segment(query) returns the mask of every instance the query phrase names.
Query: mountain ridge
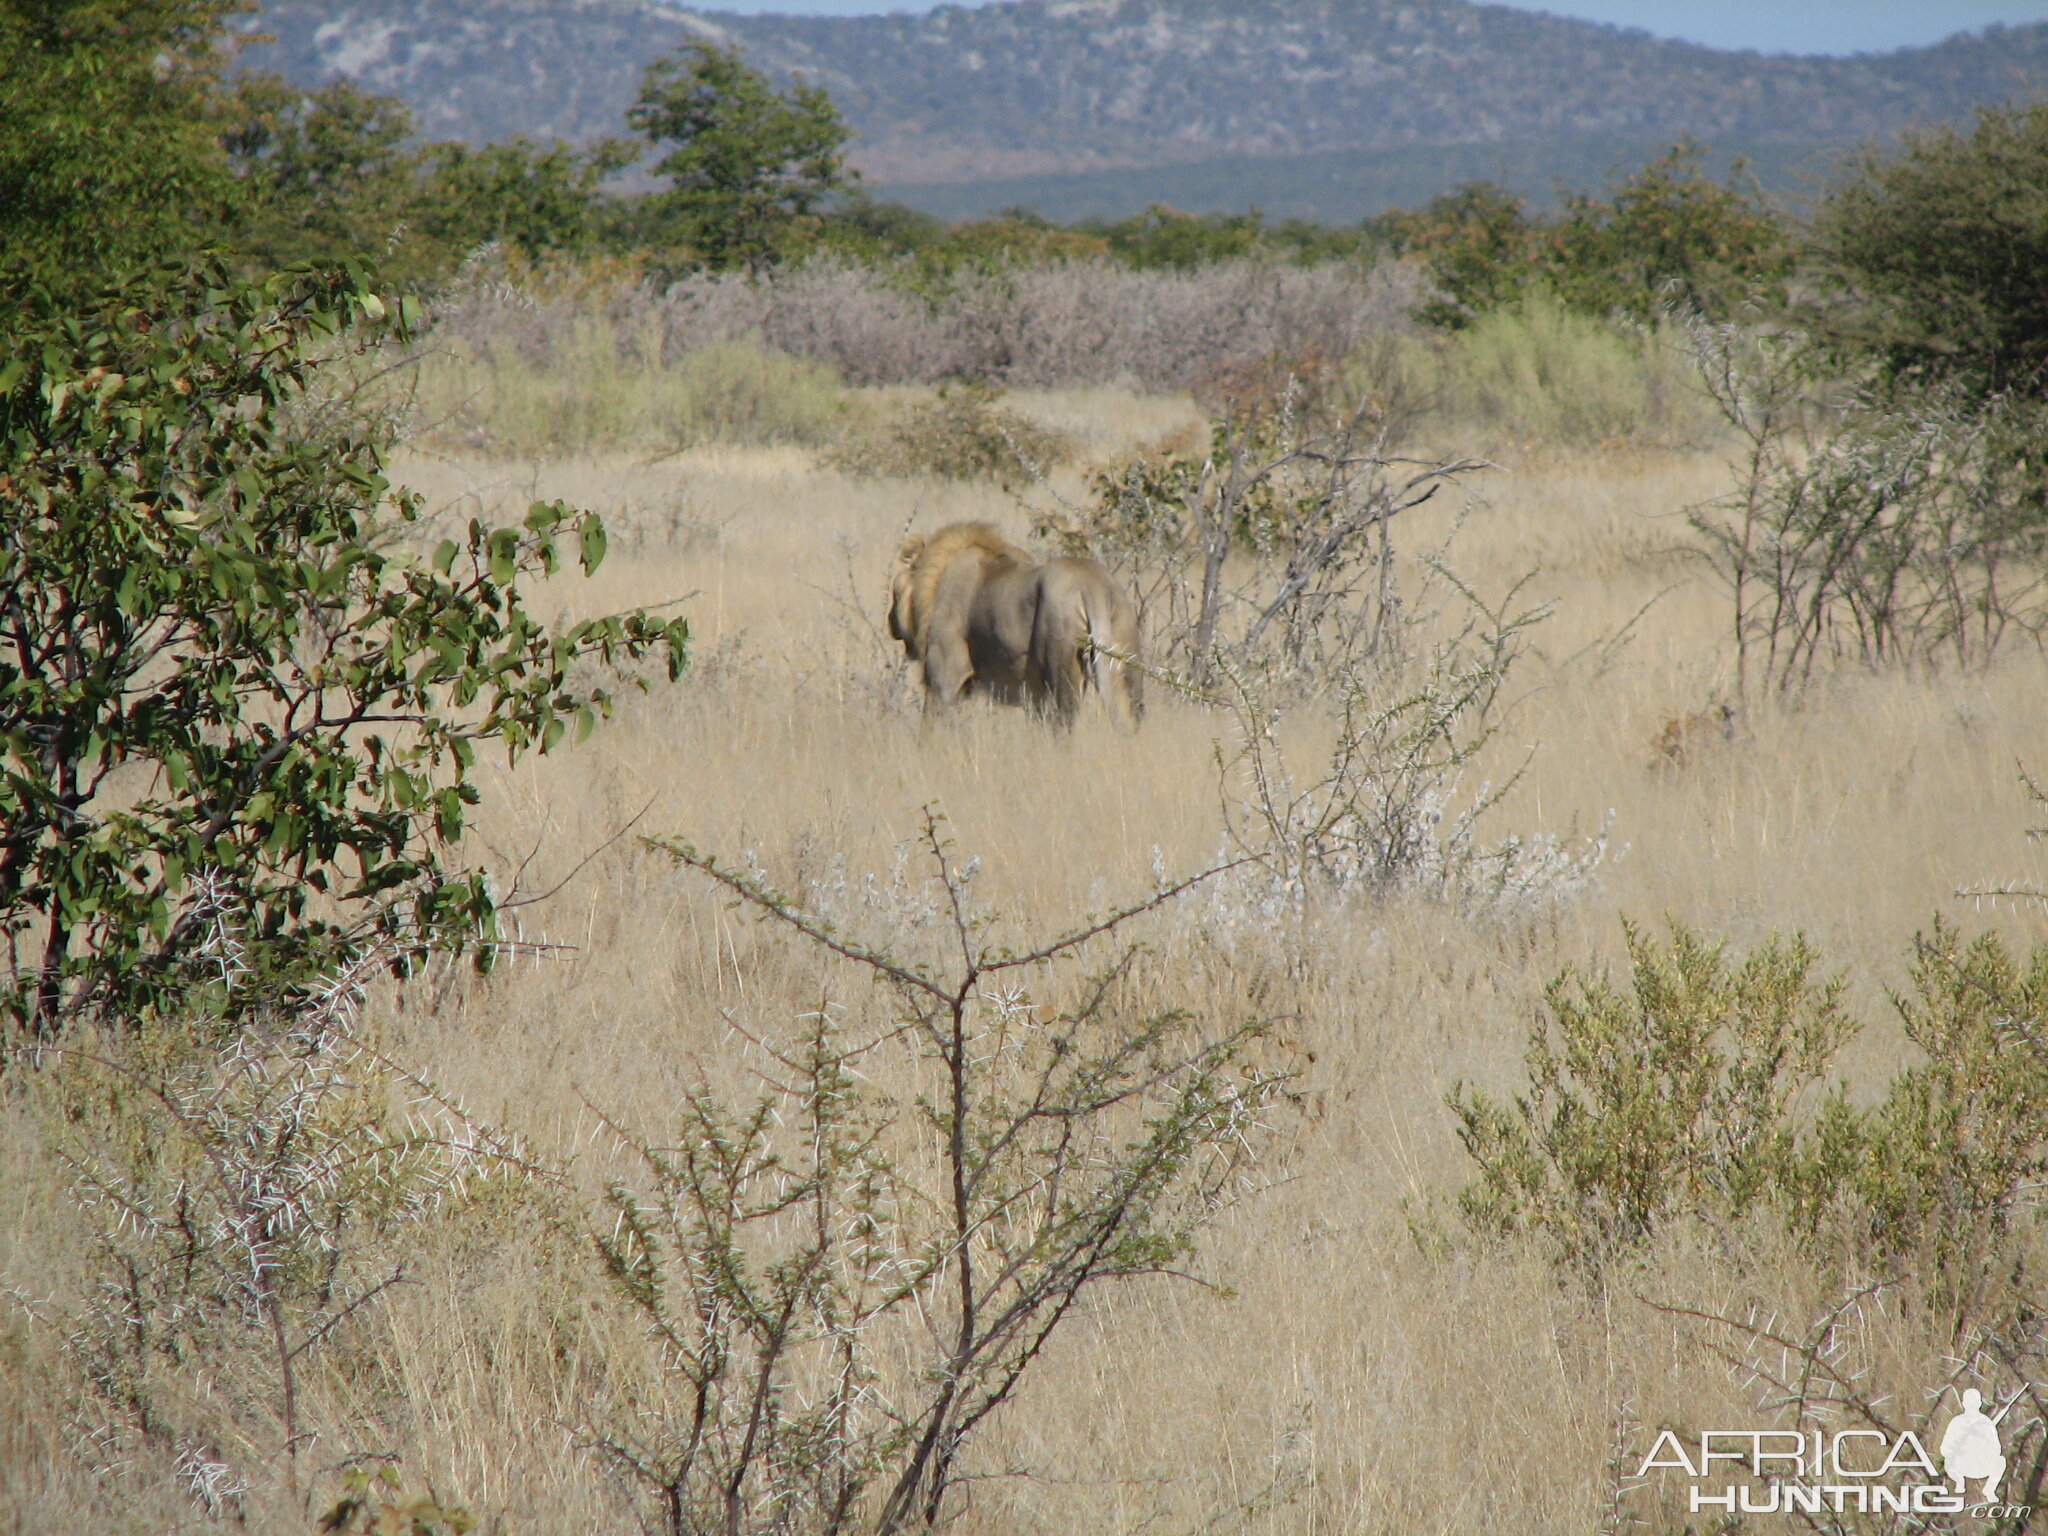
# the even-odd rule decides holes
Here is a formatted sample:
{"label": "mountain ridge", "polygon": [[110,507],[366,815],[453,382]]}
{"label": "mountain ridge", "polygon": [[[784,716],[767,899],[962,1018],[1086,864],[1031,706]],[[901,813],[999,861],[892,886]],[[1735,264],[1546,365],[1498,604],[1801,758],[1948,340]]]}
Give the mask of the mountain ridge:
{"label": "mountain ridge", "polygon": [[425,135],[483,141],[514,133],[581,140],[617,132],[646,62],[697,37],[732,44],[769,73],[825,86],[856,133],[853,163],[893,192],[995,181],[1399,150],[1402,146],[1507,145],[1602,136],[1632,143],[1693,136],[1730,151],[1761,144],[1820,146],[1885,135],[1911,124],[1961,119],[1975,106],[2048,94],[2048,22],[1959,34],[1935,45],[1844,57],[1731,53],[1596,23],[1458,0],[1033,0],[866,17],[739,16],[639,0],[275,0],[253,22],[277,40],[250,48],[248,62],[310,85],[341,74],[409,101]]}

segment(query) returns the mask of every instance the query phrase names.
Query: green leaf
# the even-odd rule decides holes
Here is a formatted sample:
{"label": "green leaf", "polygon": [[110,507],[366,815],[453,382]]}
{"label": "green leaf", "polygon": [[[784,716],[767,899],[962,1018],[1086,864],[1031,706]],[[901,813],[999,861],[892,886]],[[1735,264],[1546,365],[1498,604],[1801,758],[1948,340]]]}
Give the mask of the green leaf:
{"label": "green leaf", "polygon": [[607,535],[601,520],[594,514],[586,514],[581,530],[581,562],[586,575],[594,574],[604,559],[608,548]]}
{"label": "green leaf", "polygon": [[516,560],[519,536],[515,530],[501,529],[491,533],[488,544],[488,567],[492,581],[501,587],[510,586],[516,577]]}
{"label": "green leaf", "polygon": [[453,788],[446,788],[436,795],[437,832],[442,841],[452,843],[460,838],[464,824],[464,806],[462,796]]}

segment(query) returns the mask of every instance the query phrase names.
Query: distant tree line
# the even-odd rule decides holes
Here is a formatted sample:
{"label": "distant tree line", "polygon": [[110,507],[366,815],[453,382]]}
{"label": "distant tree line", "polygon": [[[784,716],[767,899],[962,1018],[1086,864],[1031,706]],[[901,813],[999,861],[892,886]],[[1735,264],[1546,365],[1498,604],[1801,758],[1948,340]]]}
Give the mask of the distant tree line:
{"label": "distant tree line", "polygon": [[1100,258],[1140,267],[1188,268],[1239,257],[1302,262],[1406,256],[1426,265],[1439,295],[1421,318],[1450,329],[1541,289],[1581,313],[1648,321],[1673,303],[1716,320],[1743,306],[1794,307],[1836,355],[1877,358],[1888,371],[1975,379],[1977,388],[2038,393],[2048,354],[2048,105],[1983,112],[1972,129],[1933,128],[1863,157],[1802,226],[1773,206],[1739,163],[1724,181],[1706,175],[1701,148],[1685,142],[1600,193],[1571,194],[1551,213],[1484,182],[1343,228],[1154,207],[1125,219],[1060,226],[1025,208],[957,226],[865,195],[845,158],[850,132],[824,91],[799,83],[780,91],[733,52],[702,42],[652,64],[623,125],[633,135],[580,146],[515,139],[482,147],[421,141],[405,104],[341,81],[309,91],[270,75],[234,71],[230,18],[247,0],[0,0],[0,281],[84,293],[124,271],[214,251],[255,273],[302,261],[375,260],[389,282],[429,288],[479,247],[493,242],[533,263],[615,257],[658,281],[697,268],[764,268],[824,251],[940,275],[966,265]]}

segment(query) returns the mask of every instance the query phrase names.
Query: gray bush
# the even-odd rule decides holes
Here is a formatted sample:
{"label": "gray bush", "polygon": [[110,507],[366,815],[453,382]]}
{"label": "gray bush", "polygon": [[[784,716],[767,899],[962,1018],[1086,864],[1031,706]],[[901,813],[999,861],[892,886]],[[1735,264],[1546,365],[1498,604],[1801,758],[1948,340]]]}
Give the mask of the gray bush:
{"label": "gray bush", "polygon": [[850,385],[927,384],[950,378],[980,378],[1018,388],[1130,382],[1149,389],[1186,389],[1217,373],[1273,356],[1346,357],[1367,337],[1404,329],[1422,296],[1420,275],[1392,262],[1367,271],[1341,264],[1299,267],[1252,261],[1221,263],[1192,272],[1136,271],[1105,261],[1081,261],[921,278],[906,264],[860,265],[829,256],[770,274],[702,273],[657,292],[648,286],[543,296],[491,277],[482,265],[452,286],[436,309],[443,331],[475,343],[511,344],[534,364],[544,364],[600,309],[625,360],[642,361],[658,346],[664,363],[742,337],[834,368]]}

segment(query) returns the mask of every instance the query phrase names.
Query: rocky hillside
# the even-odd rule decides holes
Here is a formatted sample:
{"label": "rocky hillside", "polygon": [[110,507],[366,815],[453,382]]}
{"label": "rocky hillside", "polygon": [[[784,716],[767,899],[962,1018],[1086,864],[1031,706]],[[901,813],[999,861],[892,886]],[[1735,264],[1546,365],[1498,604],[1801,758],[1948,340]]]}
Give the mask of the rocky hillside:
{"label": "rocky hillside", "polygon": [[274,0],[254,22],[277,40],[252,51],[252,62],[310,83],[342,74],[410,101],[429,135],[483,140],[513,133],[583,139],[616,132],[645,62],[698,34],[736,43],[759,65],[826,85],[860,134],[857,159],[871,179],[894,188],[1057,177],[1156,167],[1289,161],[1411,146],[1505,146],[1523,154],[1539,141],[1656,143],[1687,132],[1724,148],[1840,143],[1922,121],[1962,118],[1976,104],[2048,94],[2048,23],[1961,36],[1931,47],[1841,59],[1726,53],[1584,22],[1458,0],[1036,0],[874,17],[729,16],[629,0]]}

